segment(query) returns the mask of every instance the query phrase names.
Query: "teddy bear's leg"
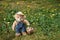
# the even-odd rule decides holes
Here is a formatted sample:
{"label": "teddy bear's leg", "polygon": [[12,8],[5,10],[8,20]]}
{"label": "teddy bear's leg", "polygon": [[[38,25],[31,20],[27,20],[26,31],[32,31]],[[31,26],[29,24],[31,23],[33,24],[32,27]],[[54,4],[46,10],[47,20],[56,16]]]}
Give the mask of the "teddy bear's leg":
{"label": "teddy bear's leg", "polygon": [[15,36],[17,36],[17,37],[21,35],[20,33],[16,33]]}
{"label": "teddy bear's leg", "polygon": [[22,35],[26,35],[27,34],[26,31],[26,27],[22,27],[22,31],[21,29]]}
{"label": "teddy bear's leg", "polygon": [[22,32],[22,35],[26,35],[26,32]]}
{"label": "teddy bear's leg", "polygon": [[20,36],[21,34],[20,29],[17,29],[16,27],[16,32],[15,36]]}

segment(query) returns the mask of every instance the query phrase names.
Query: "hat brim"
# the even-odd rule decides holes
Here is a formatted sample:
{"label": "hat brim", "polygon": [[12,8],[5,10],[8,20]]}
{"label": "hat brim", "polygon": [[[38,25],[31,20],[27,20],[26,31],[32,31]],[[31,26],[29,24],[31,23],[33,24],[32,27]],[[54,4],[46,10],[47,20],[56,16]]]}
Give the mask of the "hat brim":
{"label": "hat brim", "polygon": [[[23,14],[18,14],[25,17],[23,18],[25,18],[27,17]],[[16,14],[12,16],[14,17],[15,18],[17,14]]]}
{"label": "hat brim", "polygon": [[[17,14],[20,15],[25,15],[23,14]],[[15,15],[17,15],[16,13]]]}

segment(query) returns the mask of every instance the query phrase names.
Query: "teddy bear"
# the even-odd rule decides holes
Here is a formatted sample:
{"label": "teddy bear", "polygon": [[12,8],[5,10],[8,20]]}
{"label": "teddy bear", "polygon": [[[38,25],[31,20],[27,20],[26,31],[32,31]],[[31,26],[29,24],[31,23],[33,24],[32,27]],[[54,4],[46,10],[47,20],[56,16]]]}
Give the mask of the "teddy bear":
{"label": "teddy bear", "polygon": [[15,13],[14,17],[15,19],[12,25],[12,30],[16,32],[15,36],[16,34],[16,36],[20,36],[22,32],[22,35],[26,35],[27,34],[26,31],[26,25],[29,26],[30,26],[30,24],[28,20],[27,20],[25,15],[21,12],[20,11],[16,13]]}

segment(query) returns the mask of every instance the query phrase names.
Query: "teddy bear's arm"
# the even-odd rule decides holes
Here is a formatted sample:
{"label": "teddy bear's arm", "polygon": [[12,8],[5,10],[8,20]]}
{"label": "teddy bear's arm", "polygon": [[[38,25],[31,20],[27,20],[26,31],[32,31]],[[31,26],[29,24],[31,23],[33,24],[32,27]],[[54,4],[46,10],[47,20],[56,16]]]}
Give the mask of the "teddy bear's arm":
{"label": "teddy bear's arm", "polygon": [[28,20],[24,20],[24,21],[28,27],[30,24]]}
{"label": "teddy bear's arm", "polygon": [[14,21],[12,27],[13,32],[14,30],[16,25],[16,21]]}

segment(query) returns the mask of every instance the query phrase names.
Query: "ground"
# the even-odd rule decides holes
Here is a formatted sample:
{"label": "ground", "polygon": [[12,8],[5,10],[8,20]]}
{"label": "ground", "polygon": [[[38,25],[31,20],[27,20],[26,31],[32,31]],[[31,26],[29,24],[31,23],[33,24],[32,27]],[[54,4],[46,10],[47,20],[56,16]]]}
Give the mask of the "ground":
{"label": "ground", "polygon": [[[1,15],[0,16],[1,20],[0,18],[0,33],[1,31],[0,36],[0,40],[60,40],[60,1],[58,0],[59,1],[55,0],[40,0],[36,1],[38,0],[32,1],[33,0],[29,1],[28,0],[24,1],[18,1],[20,0],[16,1],[18,0],[14,1],[15,0],[11,1],[7,0],[6,1],[2,0],[4,1],[0,1],[0,10],[1,8],[0,13]],[[27,17],[27,19],[30,23],[32,25],[29,25],[35,29],[35,30],[33,34],[24,36],[23,35],[19,37],[15,37],[15,33],[16,32],[12,31],[11,26],[14,20],[13,15],[17,12],[19,11],[22,11]]]}

